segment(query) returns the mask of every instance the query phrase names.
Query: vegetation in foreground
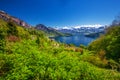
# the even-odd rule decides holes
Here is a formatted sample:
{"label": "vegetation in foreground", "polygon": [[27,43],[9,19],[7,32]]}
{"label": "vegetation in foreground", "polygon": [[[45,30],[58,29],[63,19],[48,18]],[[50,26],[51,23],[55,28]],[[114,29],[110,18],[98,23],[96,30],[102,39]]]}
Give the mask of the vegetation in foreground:
{"label": "vegetation in foreground", "polygon": [[[116,80],[120,79],[119,66],[119,57],[115,57],[117,56],[119,51],[118,42],[119,36],[113,37],[115,38],[109,38],[113,36],[116,30],[118,33],[120,30],[117,31],[118,26],[114,31],[108,31],[108,34],[110,34],[110,36],[106,34],[107,37],[103,37],[97,40],[90,44],[88,48],[83,46],[77,47],[55,42],[55,41],[48,39],[45,35],[44,37],[44,32],[38,31],[33,28],[24,28],[15,24],[11,22],[6,22],[0,19],[0,80]],[[111,39],[112,39],[112,43],[111,40],[106,40],[106,38]],[[102,43],[105,41],[106,44]],[[113,43],[115,45],[112,47]],[[110,43],[106,43],[107,41]]]}

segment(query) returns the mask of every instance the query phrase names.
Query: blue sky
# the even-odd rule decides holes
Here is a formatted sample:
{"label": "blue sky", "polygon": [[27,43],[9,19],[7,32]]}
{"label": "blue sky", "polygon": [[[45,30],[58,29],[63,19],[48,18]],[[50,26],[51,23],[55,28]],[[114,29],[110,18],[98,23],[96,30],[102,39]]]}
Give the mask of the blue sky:
{"label": "blue sky", "polygon": [[100,24],[104,25],[106,24],[110,24],[114,18],[114,17],[120,13],[120,0],[0,0],[0,9],[5,11],[8,13],[21,19],[32,25],[35,25],[41,23],[46,25],[49,26],[53,27],[58,26],[62,27],[67,26],[72,26],[85,25],[92,24],[90,25],[96,24]]}

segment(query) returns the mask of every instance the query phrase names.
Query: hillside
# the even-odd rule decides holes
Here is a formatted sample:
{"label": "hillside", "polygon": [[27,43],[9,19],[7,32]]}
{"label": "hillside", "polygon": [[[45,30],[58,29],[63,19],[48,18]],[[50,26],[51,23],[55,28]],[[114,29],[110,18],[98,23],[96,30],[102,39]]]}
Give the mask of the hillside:
{"label": "hillside", "polygon": [[120,71],[120,53],[119,55],[120,51],[120,27],[118,24],[117,26],[113,26],[109,27],[106,31],[106,34],[102,36],[96,40],[91,43],[88,47],[89,50],[93,51],[102,57],[103,57],[109,60],[109,64],[113,66],[112,67]]}
{"label": "hillside", "polygon": [[45,36],[44,32],[37,30],[33,28],[26,28],[18,25],[13,22],[9,21],[8,22],[1,19],[0,20],[0,80],[70,80],[68,79],[75,80],[116,80],[120,79],[120,74],[117,70],[110,68],[108,69],[107,67],[111,66],[107,63],[107,59],[103,58],[103,60],[100,55],[95,55],[93,51],[91,51],[87,50],[87,48],[83,46],[77,47],[55,42],[55,41],[49,39]]}

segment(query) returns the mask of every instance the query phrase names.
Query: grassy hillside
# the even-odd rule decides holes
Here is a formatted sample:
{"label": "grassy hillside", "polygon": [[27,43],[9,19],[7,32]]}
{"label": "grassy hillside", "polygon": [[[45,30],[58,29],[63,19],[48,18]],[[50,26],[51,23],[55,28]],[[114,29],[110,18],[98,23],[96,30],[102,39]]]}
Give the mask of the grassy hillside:
{"label": "grassy hillside", "polygon": [[106,59],[101,59],[101,57],[97,55],[94,54],[94,51],[90,51],[85,48],[87,47],[81,46],[82,47],[69,46],[65,44],[59,43],[56,42],[47,38],[44,34],[44,32],[38,31],[33,28],[26,29],[11,22],[6,22],[0,19],[0,80],[116,80],[120,79],[120,74],[118,71],[104,68],[108,65],[108,64]]}

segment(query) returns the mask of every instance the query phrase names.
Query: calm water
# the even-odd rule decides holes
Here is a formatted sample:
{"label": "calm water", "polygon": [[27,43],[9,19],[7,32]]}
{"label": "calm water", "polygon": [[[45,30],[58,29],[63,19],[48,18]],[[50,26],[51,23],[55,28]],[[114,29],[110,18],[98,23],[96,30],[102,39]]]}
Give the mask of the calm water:
{"label": "calm water", "polygon": [[60,36],[62,37],[55,37],[55,40],[59,42],[70,44],[75,44],[73,45],[80,46],[78,45],[82,44],[86,46],[91,42],[97,38],[86,37],[82,34],[84,33],[77,33],[72,36],[66,37],[64,37]]}

